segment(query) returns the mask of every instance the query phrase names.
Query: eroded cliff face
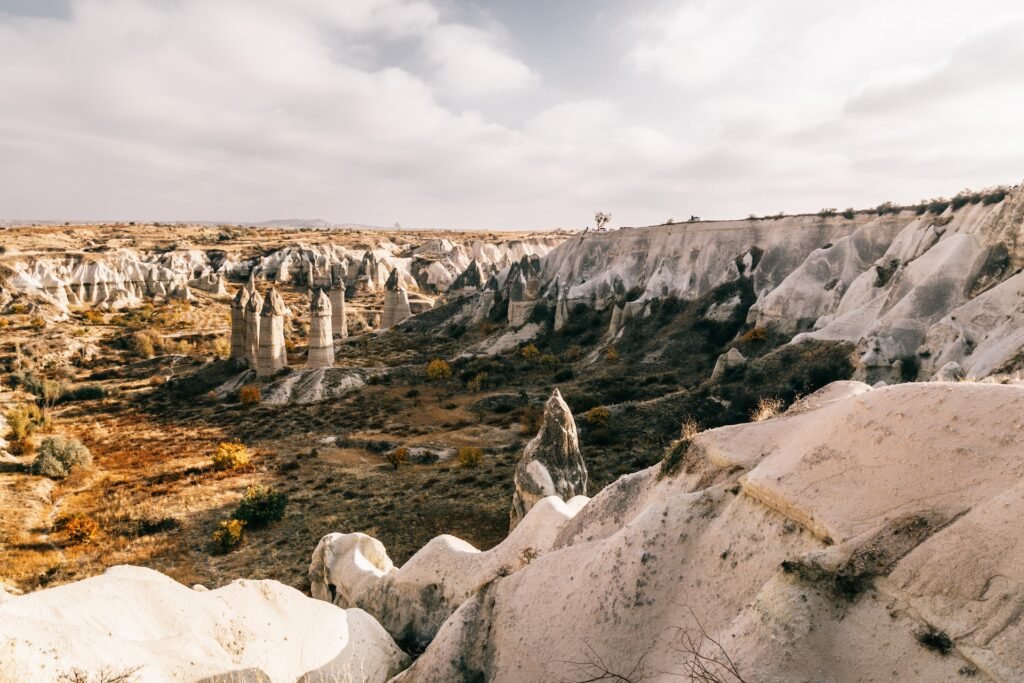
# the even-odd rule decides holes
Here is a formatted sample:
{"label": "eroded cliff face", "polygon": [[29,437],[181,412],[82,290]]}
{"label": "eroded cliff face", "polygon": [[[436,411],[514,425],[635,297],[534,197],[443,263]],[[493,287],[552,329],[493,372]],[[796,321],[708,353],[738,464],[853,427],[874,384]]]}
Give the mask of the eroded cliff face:
{"label": "eroded cliff face", "polygon": [[584,234],[568,240],[544,259],[542,283],[549,299],[566,295],[570,304],[583,303],[601,308],[630,298],[631,316],[643,315],[643,301],[672,296],[690,300],[703,296],[719,285],[745,277],[751,280],[756,300],[749,312],[748,323],[793,337],[795,343],[807,338],[851,342],[857,346],[858,377],[870,381],[927,378],[946,363],[958,361],[972,378],[1014,369],[1022,348],[1014,331],[1021,285],[1014,276],[1024,265],[1024,245],[1020,239],[1024,222],[1024,189],[1017,187],[999,202],[974,202],[936,214],[906,210],[895,213],[856,213],[852,218],[800,216],[745,221],[680,224]]}

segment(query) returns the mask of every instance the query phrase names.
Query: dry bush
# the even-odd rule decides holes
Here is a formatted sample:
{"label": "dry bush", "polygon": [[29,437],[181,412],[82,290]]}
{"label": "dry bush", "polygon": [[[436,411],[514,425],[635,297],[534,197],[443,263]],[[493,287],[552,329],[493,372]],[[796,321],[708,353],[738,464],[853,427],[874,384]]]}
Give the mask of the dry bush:
{"label": "dry bush", "polygon": [[409,455],[409,449],[404,447],[398,447],[388,453],[386,456],[388,462],[396,471],[403,465],[407,463]]}
{"label": "dry bush", "polygon": [[452,375],[452,371],[448,363],[442,359],[434,359],[429,362],[426,368],[425,373],[427,379],[433,382],[444,382],[449,380]]}
{"label": "dry bush", "polygon": [[767,337],[767,330],[763,327],[753,327],[742,335],[739,340],[743,344],[764,341]]}
{"label": "dry bush", "polygon": [[225,359],[230,356],[231,348],[230,340],[222,336],[223,337],[218,337],[212,342],[211,347],[213,354],[220,359]]}
{"label": "dry bush", "polygon": [[217,551],[223,554],[228,552],[239,545],[242,541],[244,537],[245,522],[237,519],[232,519],[219,522],[218,527],[212,535],[212,540]]}
{"label": "dry bush", "polygon": [[36,330],[40,330],[45,329],[47,325],[46,320],[41,316],[37,315],[33,316],[29,319],[29,327]]}
{"label": "dry bush", "polygon": [[461,447],[457,453],[457,461],[460,466],[472,468],[477,467],[483,463],[484,457],[484,453],[482,449],[477,447]]}
{"label": "dry bush", "polygon": [[751,421],[758,422],[766,420],[776,416],[784,407],[784,402],[779,397],[762,397],[758,402],[756,407],[751,411],[750,416]]}
{"label": "dry bush", "polygon": [[529,360],[534,360],[540,356],[540,352],[536,345],[531,343],[520,349],[519,354],[522,358]]}
{"label": "dry bush", "polygon": [[467,390],[473,393],[479,393],[487,382],[488,376],[486,372],[482,372],[475,375],[467,384]]}
{"label": "dry bush", "polygon": [[249,464],[251,457],[248,448],[243,444],[239,442],[221,442],[218,446],[215,452],[211,457],[214,470],[219,471],[225,471],[240,468]]}
{"label": "dry bush", "polygon": [[80,545],[89,543],[94,540],[98,535],[100,530],[100,526],[95,520],[88,516],[83,514],[76,514],[61,523],[61,529],[71,545]]}
{"label": "dry bush", "polygon": [[134,332],[130,340],[130,350],[137,356],[144,358],[153,358],[156,354],[156,349],[160,339],[155,334],[145,331]]}
{"label": "dry bush", "polygon": [[598,427],[608,426],[610,416],[610,412],[608,408],[604,406],[599,406],[589,410],[583,415],[588,425]]}
{"label": "dry bush", "polygon": [[78,439],[55,436],[44,439],[38,448],[38,453],[31,466],[31,473],[55,479],[63,479],[76,470],[88,469],[92,464],[92,454]]}
{"label": "dry bush", "polygon": [[701,426],[691,417],[687,417],[682,423],[679,438],[671,442],[664,452],[659,477],[671,476],[678,472],[688,452],[693,438],[701,432]]}
{"label": "dry bush", "polygon": [[609,347],[605,353],[606,360],[609,362],[614,362],[618,361],[620,357],[619,353],[615,347]]}
{"label": "dry bush", "polygon": [[239,399],[242,404],[247,405],[254,405],[259,403],[262,398],[260,388],[252,384],[243,386],[239,392]]}

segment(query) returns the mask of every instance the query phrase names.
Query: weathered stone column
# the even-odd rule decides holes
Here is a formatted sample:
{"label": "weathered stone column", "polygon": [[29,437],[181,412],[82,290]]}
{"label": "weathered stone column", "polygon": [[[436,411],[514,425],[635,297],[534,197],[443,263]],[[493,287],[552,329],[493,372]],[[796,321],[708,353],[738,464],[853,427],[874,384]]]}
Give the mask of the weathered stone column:
{"label": "weathered stone column", "polygon": [[275,288],[271,287],[266,296],[260,313],[258,355],[256,368],[257,376],[267,376],[272,375],[287,365],[286,352],[284,342],[284,317],[286,308],[282,298]]}
{"label": "weathered stone column", "polygon": [[252,290],[246,307],[245,320],[245,357],[253,371],[257,368],[260,327],[260,314],[264,301],[262,296],[258,291]]}
{"label": "weathered stone column", "polygon": [[380,325],[381,329],[387,329],[401,322],[411,316],[411,311],[407,293],[401,285],[397,269],[393,269],[385,285],[385,291],[384,306]]}
{"label": "weathered stone column", "polygon": [[231,307],[231,344],[230,359],[235,360],[246,360],[246,309],[250,296],[248,291],[244,287],[239,289],[234,298]]}
{"label": "weathered stone column", "polygon": [[332,332],[332,304],[327,294],[322,290],[317,290],[312,297],[310,312],[311,312],[311,321],[309,335],[307,367],[311,369],[334,367],[334,350]]}
{"label": "weathered stone column", "polygon": [[559,297],[556,305],[554,321],[554,331],[561,331],[565,326],[569,318],[569,304],[565,288],[563,289]]}
{"label": "weathered stone column", "polygon": [[349,337],[346,315],[346,307],[345,296],[346,290],[344,282],[340,279],[336,279],[329,293],[329,298],[331,309],[331,331],[332,335],[343,339]]}

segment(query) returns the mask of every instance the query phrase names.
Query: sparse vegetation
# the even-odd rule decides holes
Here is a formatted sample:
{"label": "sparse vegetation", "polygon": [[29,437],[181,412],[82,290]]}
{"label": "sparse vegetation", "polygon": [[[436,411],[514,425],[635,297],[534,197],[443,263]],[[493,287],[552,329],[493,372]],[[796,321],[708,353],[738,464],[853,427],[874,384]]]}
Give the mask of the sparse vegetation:
{"label": "sparse vegetation", "polygon": [[610,417],[610,412],[608,408],[604,406],[599,406],[589,409],[584,415],[584,419],[588,425],[596,427],[605,427],[608,425]]}
{"label": "sparse vegetation", "polygon": [[409,456],[409,449],[404,447],[398,447],[388,452],[386,456],[387,461],[391,465],[393,469],[397,470],[408,462]]}
{"label": "sparse vegetation", "polygon": [[450,365],[442,359],[433,359],[427,365],[425,373],[428,380],[432,382],[439,383],[447,382],[452,377],[452,371]]}
{"label": "sparse vegetation", "polygon": [[43,440],[39,447],[36,457],[31,466],[31,473],[59,480],[63,479],[73,472],[90,468],[92,464],[92,456],[90,451],[77,439],[58,436],[52,436]]}
{"label": "sparse vegetation", "polygon": [[242,387],[239,391],[239,401],[244,405],[250,406],[258,404],[262,398],[260,389],[258,386],[250,384]]}
{"label": "sparse vegetation", "polygon": [[61,522],[59,527],[71,545],[82,545],[92,542],[98,535],[100,531],[100,526],[95,520],[88,516],[83,514],[76,514]]}
{"label": "sparse vegetation", "polygon": [[750,416],[751,421],[756,422],[764,421],[776,416],[784,409],[785,403],[779,397],[762,397],[758,402],[755,408],[751,411]]}
{"label": "sparse vegetation", "polygon": [[484,453],[482,449],[477,447],[463,447],[458,450],[456,458],[459,465],[463,467],[472,468],[480,466],[484,460]]}
{"label": "sparse vegetation", "polygon": [[223,442],[218,445],[216,450],[211,457],[212,464],[215,471],[224,471],[238,469],[247,466],[250,462],[251,456],[248,448],[243,444],[239,442]]}
{"label": "sparse vegetation", "polygon": [[245,522],[248,527],[261,527],[281,520],[284,516],[288,501],[288,495],[267,485],[255,485],[248,487],[236,510],[233,515],[233,519]]}
{"label": "sparse vegetation", "polygon": [[230,519],[219,522],[218,526],[212,535],[212,539],[216,550],[221,553],[226,553],[237,547],[242,541],[244,537],[244,532],[246,523],[238,519]]}

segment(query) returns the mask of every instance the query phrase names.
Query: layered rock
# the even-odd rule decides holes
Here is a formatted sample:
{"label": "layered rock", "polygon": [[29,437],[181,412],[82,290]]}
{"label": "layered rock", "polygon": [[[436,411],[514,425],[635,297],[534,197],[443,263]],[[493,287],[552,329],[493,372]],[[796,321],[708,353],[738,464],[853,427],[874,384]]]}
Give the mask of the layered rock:
{"label": "layered rock", "polygon": [[908,384],[873,390],[855,381],[831,385],[772,420],[711,430],[680,444],[681,462],[627,475],[605,489],[564,526],[551,552],[485,587],[455,610],[418,661],[396,681],[464,680],[475,677],[488,681],[577,680],[612,675],[634,680],[636,671],[663,672],[651,680],[684,678],[700,660],[728,681],[725,666],[732,666],[745,681],[960,680],[967,674],[983,680],[1017,680],[1024,677],[1024,623],[1016,616],[1024,599],[1024,533],[1017,521],[1024,508],[1019,417],[1024,411],[1024,388],[986,384]]}
{"label": "layered rock", "polygon": [[287,361],[284,336],[284,322],[286,307],[282,298],[275,288],[271,287],[266,296],[260,313],[258,351],[255,368],[258,376],[269,376],[275,374],[287,365]]}
{"label": "layered rock", "polygon": [[515,489],[510,517],[512,528],[516,526],[536,503],[549,496],[557,496],[564,500],[586,495],[588,474],[579,446],[576,426],[572,413],[559,392],[556,388],[545,405],[542,425],[537,435],[527,444],[521,457],[516,466],[514,477]]}
{"label": "layered rock", "polygon": [[398,270],[394,269],[391,273],[385,285],[383,310],[379,327],[384,330],[396,325],[412,315],[407,292],[401,282]]}
{"label": "layered rock", "polygon": [[308,355],[306,368],[310,369],[331,368],[334,364],[334,350],[332,330],[332,305],[326,293],[322,290],[318,290],[312,297],[310,312],[311,318],[309,334]]}
{"label": "layered rock", "polygon": [[275,581],[236,581],[213,591],[192,590],[151,569],[120,566],[92,578],[0,601],[0,674],[12,681],[90,680],[132,672],[130,680],[147,681],[249,680],[288,683],[298,680],[347,680],[356,671],[360,680],[385,682],[408,664],[408,658],[374,619],[359,609],[340,610]]}

